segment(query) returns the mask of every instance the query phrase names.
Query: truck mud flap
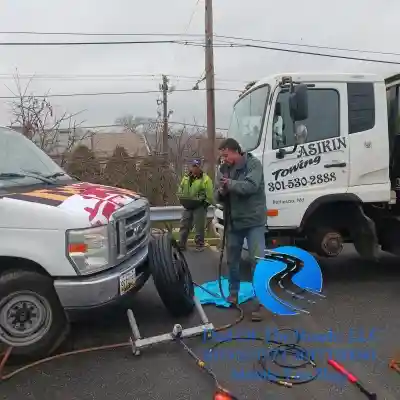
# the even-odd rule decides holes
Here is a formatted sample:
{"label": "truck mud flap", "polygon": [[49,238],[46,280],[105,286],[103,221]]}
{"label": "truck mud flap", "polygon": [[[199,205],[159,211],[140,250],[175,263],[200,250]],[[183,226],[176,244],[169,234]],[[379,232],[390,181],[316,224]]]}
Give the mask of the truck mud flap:
{"label": "truck mud flap", "polygon": [[380,226],[379,232],[379,236],[380,242],[382,246],[382,250],[398,256],[400,256],[400,220],[395,217],[391,218],[390,217],[382,219]]}
{"label": "truck mud flap", "polygon": [[354,224],[351,228],[351,234],[353,241],[355,247],[360,256],[368,259],[377,260],[380,248],[379,249],[379,245],[376,227],[374,221],[368,217],[360,206],[357,206],[357,212],[353,215],[354,220]]}

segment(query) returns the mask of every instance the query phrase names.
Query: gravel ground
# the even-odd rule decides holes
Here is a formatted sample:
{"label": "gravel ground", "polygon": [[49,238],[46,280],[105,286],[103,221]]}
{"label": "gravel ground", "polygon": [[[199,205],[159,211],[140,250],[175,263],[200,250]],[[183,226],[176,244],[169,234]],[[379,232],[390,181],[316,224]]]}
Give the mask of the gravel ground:
{"label": "gravel ground", "polygon": [[[395,355],[399,347],[397,336],[400,331],[400,315],[397,296],[400,272],[398,259],[384,255],[378,264],[362,261],[349,247],[344,255],[336,259],[322,261],[326,298],[309,308],[311,314],[292,317],[277,317],[265,312],[265,320],[259,324],[248,321],[249,306],[245,305],[246,318],[234,331],[243,335],[256,334],[261,336],[278,328],[291,328],[306,333],[303,345],[315,355],[322,376],[316,381],[288,389],[257,379],[252,372],[253,360],[263,351],[259,344],[250,342],[229,344],[231,352],[221,350],[213,359],[206,359],[222,381],[242,400],[275,399],[360,399],[367,398],[354,387],[342,381],[326,364],[327,355],[332,354],[382,399],[400,399],[400,376],[388,368],[388,360]],[[0,398],[10,400],[103,400],[108,399],[175,400],[212,398],[213,382],[197,368],[184,350],[176,344],[166,344],[145,350],[139,358],[134,357],[128,347],[67,357],[26,371],[1,384]],[[75,325],[63,351],[127,341],[130,335],[125,309],[121,307],[106,313],[86,315],[85,320]],[[136,315],[143,336],[168,332],[177,321],[185,326],[198,322],[195,315],[188,320],[178,321],[169,318],[150,281],[129,305]],[[217,254],[208,250],[200,254],[188,253],[188,260],[196,281],[200,283],[216,279]],[[236,316],[236,310],[221,310],[209,305],[205,310],[215,326],[232,321]],[[197,337],[186,342],[204,358],[210,344]],[[332,330],[336,337],[328,343],[322,333]],[[218,335],[212,340],[217,340],[233,332]]]}

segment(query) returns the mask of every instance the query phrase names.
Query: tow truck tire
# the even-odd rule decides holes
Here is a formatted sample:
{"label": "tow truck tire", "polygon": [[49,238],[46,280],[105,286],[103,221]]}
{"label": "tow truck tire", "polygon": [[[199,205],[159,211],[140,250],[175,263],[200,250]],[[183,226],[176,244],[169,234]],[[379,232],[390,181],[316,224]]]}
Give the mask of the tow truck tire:
{"label": "tow truck tire", "polygon": [[311,251],[314,251],[318,256],[330,258],[336,257],[342,252],[344,243],[342,235],[336,229],[328,227],[322,227],[316,229],[310,236]]}
{"label": "tow truck tire", "polygon": [[155,286],[162,301],[169,312],[175,317],[187,316],[192,313],[194,306],[194,287],[190,271],[184,256],[170,233],[164,233],[151,240],[149,247],[149,264]]}
{"label": "tow truck tire", "polygon": [[0,345],[6,344],[13,347],[10,357],[11,363],[18,363],[35,360],[48,356],[60,346],[68,334],[69,326],[66,316],[54,288],[52,279],[42,274],[25,270],[9,270],[0,275]]}

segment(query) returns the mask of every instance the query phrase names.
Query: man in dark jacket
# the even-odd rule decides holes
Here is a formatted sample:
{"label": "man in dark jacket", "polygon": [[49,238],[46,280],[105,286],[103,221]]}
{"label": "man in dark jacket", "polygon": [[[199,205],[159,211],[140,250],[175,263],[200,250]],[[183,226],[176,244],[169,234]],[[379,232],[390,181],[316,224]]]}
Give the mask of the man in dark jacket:
{"label": "man in dark jacket", "polygon": [[[240,267],[241,253],[245,238],[247,240],[249,255],[254,267],[256,261],[254,257],[263,257],[265,249],[266,212],[267,211],[263,168],[261,162],[250,153],[243,153],[238,142],[232,138],[228,138],[219,146],[220,154],[223,163],[219,169],[216,181],[216,200],[224,205],[224,220],[226,232],[227,248],[227,261],[229,272],[229,284],[230,294],[228,300],[232,303],[237,304],[240,285]],[[261,321],[260,307],[259,301],[255,300],[255,308],[252,314],[252,321]]]}

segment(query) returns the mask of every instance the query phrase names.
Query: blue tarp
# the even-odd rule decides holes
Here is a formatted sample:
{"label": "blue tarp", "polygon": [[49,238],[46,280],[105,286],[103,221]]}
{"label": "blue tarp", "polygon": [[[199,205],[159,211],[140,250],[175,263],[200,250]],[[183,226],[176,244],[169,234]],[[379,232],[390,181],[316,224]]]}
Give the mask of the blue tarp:
{"label": "blue tarp", "polygon": [[[216,306],[229,307],[231,306],[223,298],[215,297],[208,293],[200,287],[195,287],[195,295],[201,304],[215,304]],[[255,297],[253,286],[251,282],[241,282],[240,286],[239,297],[239,304],[243,303]],[[211,292],[220,295],[220,291],[219,287],[218,280],[214,280],[216,281],[207,282],[201,285],[206,289]],[[229,293],[229,286],[227,278],[222,278],[222,287],[225,297],[228,297]]]}

